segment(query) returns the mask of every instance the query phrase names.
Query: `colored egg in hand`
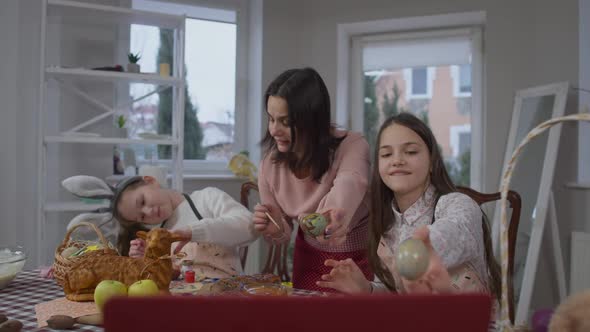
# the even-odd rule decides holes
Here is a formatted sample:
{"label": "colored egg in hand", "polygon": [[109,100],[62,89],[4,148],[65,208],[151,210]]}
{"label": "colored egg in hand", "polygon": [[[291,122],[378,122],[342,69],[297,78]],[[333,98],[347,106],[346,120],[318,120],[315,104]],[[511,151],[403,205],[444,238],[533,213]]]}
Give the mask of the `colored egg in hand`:
{"label": "colored egg in hand", "polygon": [[398,249],[396,257],[396,264],[398,272],[402,277],[408,280],[415,280],[421,277],[426,271],[428,267],[430,258],[428,250],[423,241],[414,238],[410,238],[401,243]]}
{"label": "colored egg in hand", "polygon": [[308,234],[308,235],[316,237],[324,234],[325,229],[328,225],[328,221],[326,217],[321,214],[317,213],[313,213],[308,215],[307,215],[300,220],[299,224],[304,233]]}

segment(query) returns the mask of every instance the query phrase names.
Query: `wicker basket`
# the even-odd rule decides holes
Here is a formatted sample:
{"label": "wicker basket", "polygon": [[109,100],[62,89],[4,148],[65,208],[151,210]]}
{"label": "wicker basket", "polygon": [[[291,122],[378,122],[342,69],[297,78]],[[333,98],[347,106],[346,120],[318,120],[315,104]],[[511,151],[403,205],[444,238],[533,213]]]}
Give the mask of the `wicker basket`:
{"label": "wicker basket", "polygon": [[[65,236],[64,240],[62,242],[57,248],[54,255],[55,258],[53,266],[54,272],[53,271],[54,277],[58,284],[63,287],[65,277],[71,266],[82,258],[91,255],[119,255],[117,251],[110,246],[110,244],[96,225],[86,222],[80,222],[80,223],[69,229]],[[65,258],[61,254],[64,249],[71,247],[82,248],[88,244],[88,241],[74,240],[71,239],[71,235],[74,230],[82,226],[90,227],[95,231],[104,247],[104,250],[94,251],[87,254],[76,257]]]}
{"label": "wicker basket", "polygon": [[501,219],[500,222],[500,239],[501,261],[502,283],[502,290],[500,318],[498,326],[498,331],[506,332],[519,331],[526,331],[528,327],[520,325],[523,322],[517,322],[514,326],[509,318],[508,305],[508,290],[507,286],[508,274],[508,229],[507,204],[507,197],[510,183],[517,160],[525,145],[544,132],[553,126],[564,122],[575,121],[585,121],[590,122],[590,113],[579,113],[566,116],[553,118],[542,123],[537,126],[530,131],[516,148],[511,157],[502,176],[500,189],[501,193],[500,208]]}

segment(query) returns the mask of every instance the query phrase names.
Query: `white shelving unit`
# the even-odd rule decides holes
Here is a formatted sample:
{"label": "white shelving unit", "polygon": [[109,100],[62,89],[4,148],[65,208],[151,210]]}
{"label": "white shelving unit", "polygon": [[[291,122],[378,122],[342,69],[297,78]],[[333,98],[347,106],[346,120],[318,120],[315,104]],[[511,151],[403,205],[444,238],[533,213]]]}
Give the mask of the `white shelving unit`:
{"label": "white shelving unit", "polygon": [[[63,179],[48,173],[47,160],[48,146],[54,144],[86,144],[89,148],[107,145],[127,144],[172,146],[171,176],[172,188],[182,191],[182,172],[185,90],[184,75],[184,43],[185,17],[97,4],[64,0],[42,0],[41,31],[40,88],[38,118],[38,215],[38,262],[42,263],[53,254],[45,235],[52,225],[47,225],[47,213],[91,211],[109,206],[107,202],[87,203],[80,201],[52,201],[48,199],[47,181],[54,181],[58,185]],[[51,38],[63,31],[54,27],[65,24],[69,25],[78,25],[82,28],[92,29],[96,25],[109,26],[114,29],[120,29],[131,24],[140,24],[173,30],[174,37],[172,76],[166,77],[157,74],[120,72],[92,70],[87,68],[67,67],[69,63],[48,63],[48,46],[54,47]],[[172,136],[146,139],[133,139],[117,137],[109,137],[109,133],[90,136],[81,133],[87,127],[105,121],[109,121],[122,109],[128,108],[132,103],[152,94],[172,88]],[[59,128],[58,132],[47,132],[47,121],[52,120],[50,110],[57,103],[51,98],[48,83],[52,81],[57,82],[57,89],[75,95],[103,113],[83,120],[71,128]],[[81,89],[81,85],[95,82],[114,84],[124,84],[139,83],[157,85],[157,90],[120,106],[114,99],[113,105],[106,104],[94,95],[92,89]],[[53,112],[62,112],[66,106],[59,105]],[[122,62],[127,63],[126,59],[110,59],[113,63]]]}
{"label": "white shelving unit", "polygon": [[81,202],[76,201],[70,202],[46,202],[44,208],[46,212],[80,212],[91,211],[96,210],[100,208],[108,207],[110,205],[107,203],[100,204],[94,203],[93,204]]}
{"label": "white shelving unit", "polygon": [[63,68],[51,67],[44,70],[48,78],[84,79],[89,80],[98,80],[116,82],[141,83],[150,84],[167,85],[178,86],[183,85],[183,80],[175,77],[165,77],[154,74],[142,74],[119,72],[114,72],[93,70],[78,68]]}
{"label": "white shelving unit", "polygon": [[171,139],[170,140],[160,139],[132,139],[118,138],[96,137],[83,137],[61,136],[45,136],[44,140],[47,143],[78,143],[101,144],[143,144],[150,145],[154,144],[161,145],[168,145],[177,146],[180,141]]}

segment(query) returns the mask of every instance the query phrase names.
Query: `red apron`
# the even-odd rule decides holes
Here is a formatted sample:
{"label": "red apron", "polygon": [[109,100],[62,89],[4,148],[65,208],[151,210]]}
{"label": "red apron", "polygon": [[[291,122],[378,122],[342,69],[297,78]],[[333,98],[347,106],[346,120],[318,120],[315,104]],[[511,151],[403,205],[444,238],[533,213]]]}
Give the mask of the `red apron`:
{"label": "red apron", "polygon": [[316,282],[321,280],[321,275],[330,273],[331,269],[323,264],[327,259],[342,260],[350,258],[356,263],[368,280],[373,280],[373,274],[371,271],[367,255],[367,249],[349,252],[327,252],[313,247],[305,241],[303,233],[299,228],[295,243],[293,266],[293,286],[294,288],[326,292],[337,292],[336,290],[317,286]]}

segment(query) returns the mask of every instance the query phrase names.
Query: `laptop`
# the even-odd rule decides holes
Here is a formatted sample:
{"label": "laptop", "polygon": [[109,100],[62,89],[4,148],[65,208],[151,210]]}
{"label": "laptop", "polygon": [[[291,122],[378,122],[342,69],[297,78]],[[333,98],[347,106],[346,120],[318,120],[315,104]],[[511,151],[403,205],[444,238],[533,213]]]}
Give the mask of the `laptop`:
{"label": "laptop", "polygon": [[482,294],[440,295],[388,295],[366,296],[294,297],[267,297],[183,296],[114,298],[105,305],[104,326],[106,332],[151,331],[240,331],[306,332],[347,331],[405,331],[420,332],[425,331],[484,332],[488,330],[491,306],[491,297]]}

